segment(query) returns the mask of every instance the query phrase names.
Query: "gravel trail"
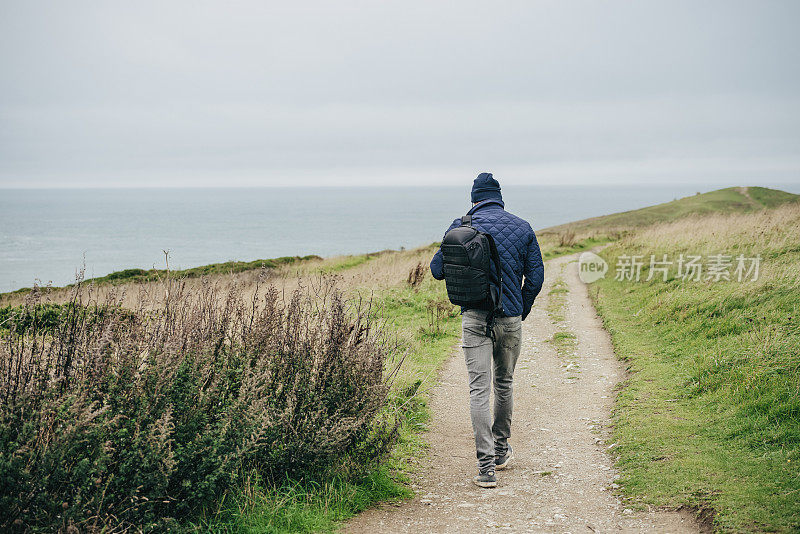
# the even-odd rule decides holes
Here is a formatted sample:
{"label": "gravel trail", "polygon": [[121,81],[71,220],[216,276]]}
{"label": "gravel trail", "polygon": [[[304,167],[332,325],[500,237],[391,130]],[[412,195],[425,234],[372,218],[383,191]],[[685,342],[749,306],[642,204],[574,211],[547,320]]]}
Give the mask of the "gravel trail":
{"label": "gravel trail", "polygon": [[[479,489],[471,483],[476,464],[468,404],[467,372],[461,350],[446,364],[431,399],[433,417],[427,438],[431,448],[413,478],[415,499],[400,503],[387,503],[364,512],[347,523],[344,530],[353,533],[458,532],[662,532],[679,533],[700,532],[700,528],[689,512],[635,511],[626,508],[614,494],[616,474],[609,454],[608,429],[616,384],[624,377],[624,365],[615,357],[610,340],[590,302],[586,286],[577,278],[576,254],[547,262],[547,281],[530,316],[523,324],[523,346],[515,373],[514,410],[511,441],[516,456],[511,469],[499,471],[497,489]],[[575,334],[572,341],[568,334],[559,351],[551,340],[556,332]],[[549,293],[560,278],[568,291]]]}

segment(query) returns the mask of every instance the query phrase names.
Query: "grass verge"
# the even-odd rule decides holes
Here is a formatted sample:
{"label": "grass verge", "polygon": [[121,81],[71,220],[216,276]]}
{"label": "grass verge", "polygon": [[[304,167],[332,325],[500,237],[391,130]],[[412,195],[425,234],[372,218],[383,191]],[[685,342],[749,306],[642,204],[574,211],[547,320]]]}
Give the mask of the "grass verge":
{"label": "grass verge", "polygon": [[339,523],[379,501],[410,496],[410,490],[399,484],[390,474],[387,465],[357,479],[335,477],[322,482],[312,481],[301,482],[289,479],[278,487],[263,484],[256,480],[249,480],[240,493],[232,495],[222,502],[219,510],[213,517],[201,520],[189,526],[187,530],[197,532],[226,533],[336,532]]}
{"label": "grass verge", "polygon": [[[703,280],[695,282],[655,276],[650,282],[621,282],[609,277],[592,285],[590,292],[620,357],[628,362],[630,374],[619,395],[614,415],[616,448],[624,495],[634,504],[678,507],[688,505],[708,512],[719,531],[797,531],[800,527],[800,342],[798,310],[800,255],[800,208],[796,205],[748,215],[713,216],[687,220],[642,230],[607,248],[602,254],[612,267],[621,254],[677,258],[681,253],[707,256],[718,253],[763,258],[758,279],[749,282]],[[647,279],[649,269],[646,261],[641,280]]]}

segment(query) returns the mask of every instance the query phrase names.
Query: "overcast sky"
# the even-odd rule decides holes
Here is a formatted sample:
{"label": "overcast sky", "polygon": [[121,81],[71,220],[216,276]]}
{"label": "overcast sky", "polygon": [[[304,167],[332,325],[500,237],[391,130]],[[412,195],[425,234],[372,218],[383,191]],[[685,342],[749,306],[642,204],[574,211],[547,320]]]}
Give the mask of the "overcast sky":
{"label": "overcast sky", "polygon": [[701,182],[744,185],[800,183],[800,1],[528,1],[512,2],[374,1],[276,2],[254,1],[5,1],[0,5],[0,187],[76,186],[293,185],[401,185],[462,183],[483,170],[493,171],[501,181],[524,184]]}

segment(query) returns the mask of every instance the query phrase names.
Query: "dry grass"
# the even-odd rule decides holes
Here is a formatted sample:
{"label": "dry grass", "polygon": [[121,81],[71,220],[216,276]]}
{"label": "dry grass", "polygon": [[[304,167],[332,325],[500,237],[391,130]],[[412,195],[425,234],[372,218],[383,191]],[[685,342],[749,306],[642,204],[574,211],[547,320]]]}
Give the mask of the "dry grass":
{"label": "dry grass", "polygon": [[[388,251],[366,255],[369,259],[350,267],[338,269],[354,257],[338,256],[288,265],[266,270],[254,270],[231,274],[215,274],[183,280],[186,290],[198,290],[210,283],[225,289],[236,287],[247,297],[251,296],[258,284],[269,283],[285,294],[289,294],[305,281],[317,278],[322,274],[334,272],[338,275],[340,288],[346,292],[356,290],[361,294],[378,291],[401,284],[407,280],[409,271],[419,263],[427,265],[435,250],[431,245],[405,251]],[[131,283],[115,285],[105,284],[95,285],[93,292],[99,300],[111,295],[119,298],[122,306],[131,308],[140,304],[142,292],[151,300],[158,303],[166,293],[168,280],[153,282]],[[62,303],[69,301],[72,291],[68,288],[43,289],[43,302]],[[27,294],[7,294],[1,304],[13,306],[24,304]]]}
{"label": "dry grass", "polygon": [[573,230],[579,233],[594,230],[601,232],[623,232],[643,228],[650,225],[679,220],[692,216],[705,215],[716,213],[749,213],[786,204],[798,203],[800,196],[777,190],[759,187],[728,188],[678,199],[665,203],[634,210],[576,221],[545,229],[546,232],[558,233],[567,230]]}
{"label": "dry grass", "polygon": [[800,233],[800,204],[788,204],[777,208],[751,213],[727,214],[716,214],[699,217],[691,217],[674,222],[654,225],[632,234],[623,241],[653,248],[666,248],[677,251],[686,250],[701,252],[738,249],[743,247],[760,249],[766,253],[777,250],[781,250],[796,242]]}
{"label": "dry grass", "polygon": [[800,204],[788,204],[775,209],[743,214],[717,214],[690,218],[670,223],[655,225],[629,235],[619,241],[618,245],[622,250],[641,251],[646,254],[668,252],[673,261],[682,253],[707,257],[712,254],[724,254],[734,256],[741,254],[747,257],[761,256],[758,280],[747,286],[733,285],[727,288],[731,295],[762,286],[767,286],[779,281],[800,285],[800,280],[797,275],[796,257],[785,253],[789,251],[800,251]]}

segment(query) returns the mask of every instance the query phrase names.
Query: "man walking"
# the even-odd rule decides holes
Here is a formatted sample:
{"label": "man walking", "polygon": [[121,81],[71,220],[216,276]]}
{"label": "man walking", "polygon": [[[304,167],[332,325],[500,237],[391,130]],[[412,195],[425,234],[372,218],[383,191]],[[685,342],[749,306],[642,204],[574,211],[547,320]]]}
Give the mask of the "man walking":
{"label": "man walking", "polygon": [[[465,217],[477,231],[490,234],[496,244],[502,273],[489,272],[490,282],[496,286],[501,279],[502,307],[493,321],[489,310],[462,307],[462,342],[468,373],[470,392],[470,410],[475,439],[478,473],[472,481],[480,487],[497,487],[495,469],[505,469],[513,457],[509,443],[512,409],[513,374],[520,351],[521,335],[521,321],[526,318],[543,284],[544,270],[541,254],[535,234],[528,222],[505,211],[499,184],[490,173],[481,173],[474,181],[471,194],[473,206]],[[441,248],[432,259],[430,266],[433,277],[439,280],[445,279],[443,254]],[[492,414],[489,401],[492,382],[494,386],[494,409]],[[448,231],[463,224],[460,218],[455,220]]]}

